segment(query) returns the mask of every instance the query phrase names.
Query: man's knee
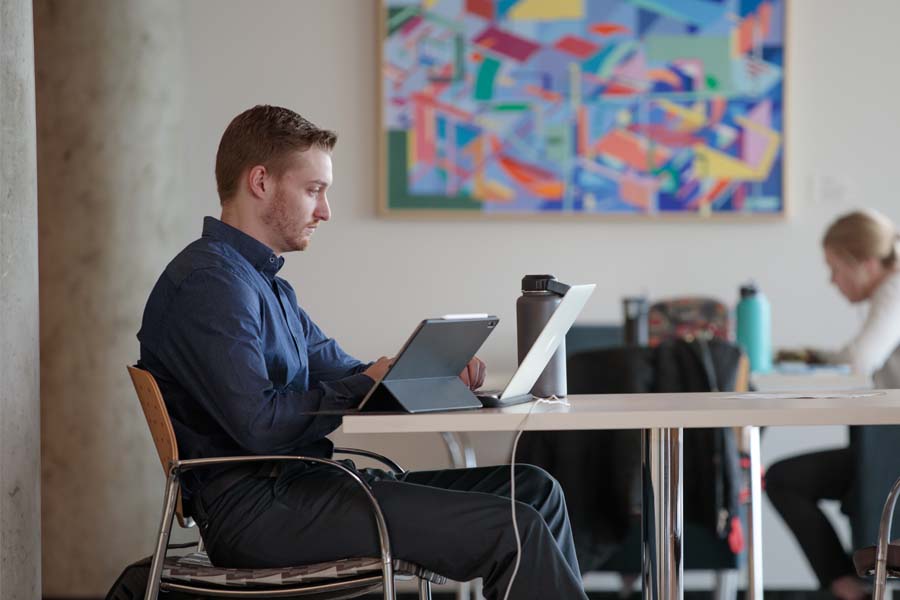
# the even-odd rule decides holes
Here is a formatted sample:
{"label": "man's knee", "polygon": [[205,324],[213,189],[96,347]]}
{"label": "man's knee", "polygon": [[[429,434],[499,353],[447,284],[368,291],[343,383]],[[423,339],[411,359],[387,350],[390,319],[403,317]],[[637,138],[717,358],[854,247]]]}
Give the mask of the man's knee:
{"label": "man's knee", "polygon": [[533,533],[546,528],[546,523],[539,511],[532,506],[521,502],[516,502],[516,522],[520,531],[520,535],[523,539],[527,536],[529,532]]}
{"label": "man's knee", "polygon": [[516,463],[517,479],[534,489],[539,491],[539,496],[547,500],[556,501],[564,501],[564,495],[562,487],[556,479],[544,469],[533,465]]}

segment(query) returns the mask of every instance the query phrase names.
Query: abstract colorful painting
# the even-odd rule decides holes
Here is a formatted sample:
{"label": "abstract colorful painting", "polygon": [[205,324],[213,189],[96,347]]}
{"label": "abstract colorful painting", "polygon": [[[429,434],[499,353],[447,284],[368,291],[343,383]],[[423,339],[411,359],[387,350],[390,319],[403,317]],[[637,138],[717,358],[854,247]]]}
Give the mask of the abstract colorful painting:
{"label": "abstract colorful painting", "polygon": [[382,212],[424,215],[436,211],[475,215],[516,214],[631,215],[781,215],[783,211],[785,0],[382,0],[381,71],[381,122],[384,146]]}

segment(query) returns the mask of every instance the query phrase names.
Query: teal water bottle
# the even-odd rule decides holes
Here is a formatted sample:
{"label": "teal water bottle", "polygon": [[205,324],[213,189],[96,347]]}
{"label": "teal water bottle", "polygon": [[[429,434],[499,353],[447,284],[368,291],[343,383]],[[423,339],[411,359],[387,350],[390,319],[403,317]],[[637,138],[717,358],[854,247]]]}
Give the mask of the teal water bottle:
{"label": "teal water bottle", "polygon": [[772,366],[771,331],[771,314],[769,302],[753,283],[749,283],[740,287],[740,300],[737,305],[736,312],[736,335],[738,343],[749,359],[752,372],[765,372],[771,370]]}

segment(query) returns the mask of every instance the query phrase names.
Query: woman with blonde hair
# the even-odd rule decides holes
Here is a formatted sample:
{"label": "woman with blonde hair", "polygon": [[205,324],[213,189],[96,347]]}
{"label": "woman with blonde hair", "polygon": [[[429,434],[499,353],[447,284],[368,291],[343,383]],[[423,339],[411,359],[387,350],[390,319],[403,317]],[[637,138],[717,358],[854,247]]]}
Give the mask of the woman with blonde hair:
{"label": "woman with blonde hair", "polygon": [[[900,388],[900,263],[897,245],[898,236],[894,225],[887,217],[871,210],[846,213],[831,224],[822,240],[825,260],[830,269],[832,282],[850,303],[868,302],[869,310],[861,329],[838,353],[816,353],[826,362],[849,364],[854,373],[871,376],[877,388]],[[870,594],[867,585],[856,576],[852,562],[818,503],[822,499],[844,499],[854,482],[854,466],[851,449],[846,447],[788,458],[771,466],[766,473],[766,488],[771,501],[795,535],[822,587],[841,600],[860,600]]]}

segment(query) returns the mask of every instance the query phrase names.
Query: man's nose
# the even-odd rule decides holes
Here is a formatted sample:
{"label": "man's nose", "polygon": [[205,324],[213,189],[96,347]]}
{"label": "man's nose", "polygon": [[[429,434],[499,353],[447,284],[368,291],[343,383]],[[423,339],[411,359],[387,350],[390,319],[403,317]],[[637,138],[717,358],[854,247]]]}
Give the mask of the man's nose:
{"label": "man's nose", "polygon": [[326,195],[323,193],[317,205],[315,216],[322,221],[328,221],[331,216],[331,212],[329,203]]}

